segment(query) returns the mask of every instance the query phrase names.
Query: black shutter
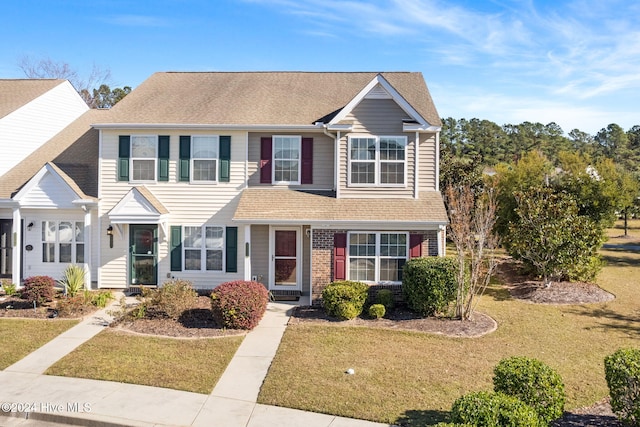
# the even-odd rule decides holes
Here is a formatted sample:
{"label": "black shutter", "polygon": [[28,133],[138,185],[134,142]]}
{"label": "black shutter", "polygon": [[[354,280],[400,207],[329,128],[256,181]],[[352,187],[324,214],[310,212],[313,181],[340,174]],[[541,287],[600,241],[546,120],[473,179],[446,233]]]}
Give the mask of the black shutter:
{"label": "black shutter", "polygon": [[220,136],[219,141],[219,161],[220,165],[219,170],[219,182],[230,182],[230,169],[231,147],[231,136]]}
{"label": "black shutter", "polygon": [[190,165],[190,160],[191,136],[180,136],[179,143],[179,157],[180,161],[179,174],[179,181],[190,181],[190,173],[189,169]]}
{"label": "black shutter", "polygon": [[169,177],[169,168],[170,146],[170,136],[158,136],[158,181],[168,181]]}
{"label": "black shutter", "polygon": [[182,241],[181,234],[182,226],[171,226],[170,233],[170,255],[171,265],[170,267],[171,271],[182,271]]}
{"label": "black shutter", "polygon": [[232,273],[236,273],[238,270],[237,260],[238,250],[238,227],[226,227],[226,234],[225,238],[226,248],[226,272]]}
{"label": "black shutter", "polygon": [[129,181],[129,169],[130,147],[130,136],[126,135],[120,135],[119,138],[118,173],[118,181]]}

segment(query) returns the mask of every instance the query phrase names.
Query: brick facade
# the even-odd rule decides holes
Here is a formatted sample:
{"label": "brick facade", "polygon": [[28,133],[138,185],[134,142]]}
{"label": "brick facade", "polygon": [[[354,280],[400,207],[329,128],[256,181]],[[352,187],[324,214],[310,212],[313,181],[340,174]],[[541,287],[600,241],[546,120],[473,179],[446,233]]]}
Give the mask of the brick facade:
{"label": "brick facade", "polygon": [[[334,273],[334,261],[333,256],[334,234],[339,233],[347,233],[349,230],[323,229],[314,229],[312,233],[312,256],[311,285],[312,303],[316,305],[321,303],[321,296],[324,288],[333,281]],[[412,232],[409,234],[422,234],[422,256],[438,256],[438,251],[437,230],[426,230],[419,232]],[[402,301],[401,285],[372,285],[370,293],[370,297],[375,297],[375,292],[380,289],[386,288],[392,290],[397,302]]]}

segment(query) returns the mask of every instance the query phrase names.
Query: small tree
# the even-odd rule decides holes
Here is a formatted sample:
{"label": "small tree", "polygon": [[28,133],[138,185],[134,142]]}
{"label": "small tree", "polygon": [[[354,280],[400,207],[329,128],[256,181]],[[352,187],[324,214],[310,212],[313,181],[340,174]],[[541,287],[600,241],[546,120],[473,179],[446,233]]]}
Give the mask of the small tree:
{"label": "small tree", "polygon": [[489,283],[497,263],[494,253],[498,243],[498,238],[494,231],[497,204],[493,187],[486,187],[474,194],[470,185],[463,185],[455,187],[451,186],[446,188],[445,193],[449,216],[449,234],[456,247],[458,268],[456,307],[456,316],[464,320],[470,320],[480,297]]}

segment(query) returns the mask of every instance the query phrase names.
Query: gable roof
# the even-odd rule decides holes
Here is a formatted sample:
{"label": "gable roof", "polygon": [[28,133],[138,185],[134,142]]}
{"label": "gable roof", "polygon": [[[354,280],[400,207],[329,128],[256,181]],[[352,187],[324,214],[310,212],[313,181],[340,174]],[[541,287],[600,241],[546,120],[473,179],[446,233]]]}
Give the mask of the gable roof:
{"label": "gable roof", "polygon": [[109,122],[100,122],[116,124],[184,124],[239,125],[312,125],[319,121],[327,122],[352,101],[378,75],[382,76],[413,109],[430,125],[441,126],[441,122],[423,77],[420,72],[170,72],[154,74],[112,108]]}
{"label": "gable roof", "polygon": [[0,118],[2,118],[37,98],[50,90],[66,81],[62,79],[0,79]]}
{"label": "gable roof", "polygon": [[97,197],[98,157],[98,144],[99,132],[90,125],[108,115],[109,110],[89,110],[32,153],[17,165],[0,177],[0,199],[12,197],[23,186],[46,164],[51,162],[73,181],[83,193],[89,197]]}

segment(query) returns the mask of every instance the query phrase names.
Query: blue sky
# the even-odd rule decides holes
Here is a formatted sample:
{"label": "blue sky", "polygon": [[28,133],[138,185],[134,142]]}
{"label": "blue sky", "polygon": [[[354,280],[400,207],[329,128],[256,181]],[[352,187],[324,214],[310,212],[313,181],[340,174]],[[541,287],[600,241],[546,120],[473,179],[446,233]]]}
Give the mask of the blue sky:
{"label": "blue sky", "polygon": [[640,2],[628,0],[583,0],[567,1],[499,0],[493,1],[445,0],[136,0],[5,0],[2,5],[3,23],[0,27],[0,78],[24,78],[17,64],[24,55],[68,63],[81,74],[89,74],[93,64],[111,71],[111,85],[135,87],[156,71],[242,71],[265,70],[322,71],[422,71],[441,117],[489,119],[499,124],[556,121],[566,133],[575,128],[593,134],[610,123],[617,123],[625,129],[640,123]]}

